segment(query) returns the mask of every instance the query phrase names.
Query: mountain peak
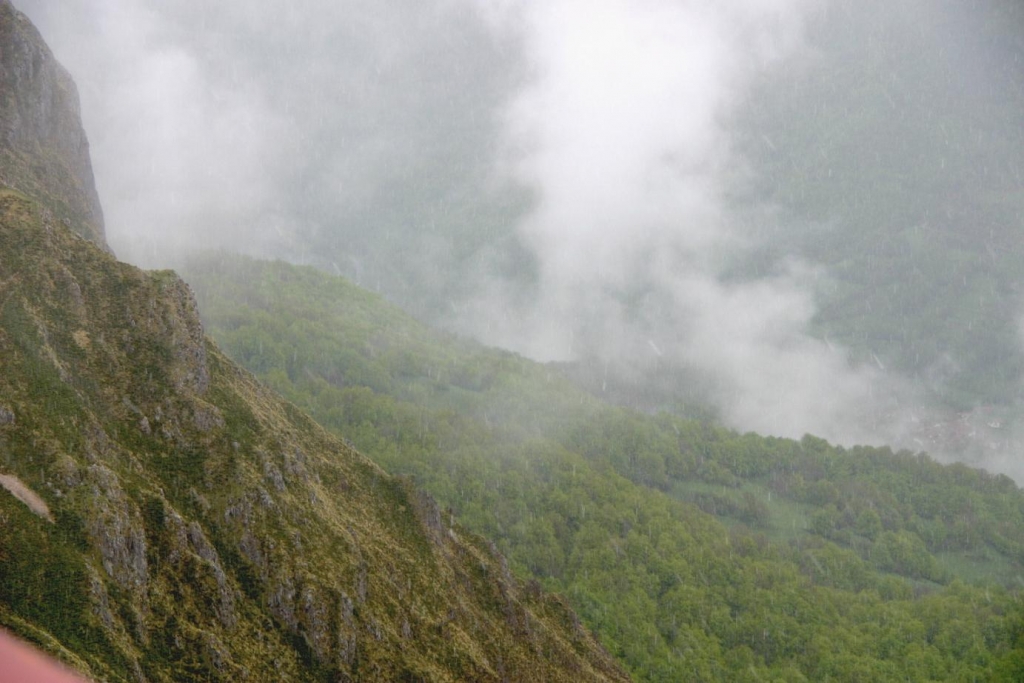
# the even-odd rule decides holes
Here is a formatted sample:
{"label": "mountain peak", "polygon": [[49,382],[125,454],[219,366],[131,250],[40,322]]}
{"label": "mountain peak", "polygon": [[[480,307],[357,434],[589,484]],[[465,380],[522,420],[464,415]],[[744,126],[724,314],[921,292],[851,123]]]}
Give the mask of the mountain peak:
{"label": "mountain peak", "polygon": [[0,0],[0,186],[10,187],[33,197],[42,204],[63,224],[109,251],[105,238],[103,215],[94,182],[87,139],[81,123],[78,91],[69,74],[57,61],[33,24],[7,0]]}

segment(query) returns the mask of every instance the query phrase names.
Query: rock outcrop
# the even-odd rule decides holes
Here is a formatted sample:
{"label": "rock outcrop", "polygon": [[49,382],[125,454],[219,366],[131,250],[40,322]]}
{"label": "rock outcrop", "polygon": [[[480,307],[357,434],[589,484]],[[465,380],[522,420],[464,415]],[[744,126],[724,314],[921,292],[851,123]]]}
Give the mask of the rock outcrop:
{"label": "rock outcrop", "polygon": [[492,546],[465,530],[408,482],[391,477],[230,362],[202,333],[192,297],[173,272],[142,273],[43,218],[45,209],[13,190],[0,189],[0,396],[7,419],[0,420],[0,473],[35,493],[50,515],[41,517],[20,498],[0,490],[0,625],[48,647],[88,674],[106,680],[337,680],[612,681],[628,679],[561,601],[516,581]]}
{"label": "rock outcrop", "polygon": [[456,681],[623,681],[629,678],[558,599],[516,581],[492,546],[464,530],[407,482],[395,479],[233,364],[204,336],[190,288],[170,271],[146,273],[117,261],[105,249],[73,87],[23,17],[0,0],[0,59],[2,70],[0,226],[0,471],[8,485],[0,488],[0,625],[48,650],[84,674],[106,681]]}
{"label": "rock outcrop", "polygon": [[0,183],[28,194],[47,207],[60,222],[106,249],[103,216],[94,182],[87,139],[81,123],[78,91],[68,73],[56,60],[36,29],[25,16],[14,8],[9,0],[0,0]]}

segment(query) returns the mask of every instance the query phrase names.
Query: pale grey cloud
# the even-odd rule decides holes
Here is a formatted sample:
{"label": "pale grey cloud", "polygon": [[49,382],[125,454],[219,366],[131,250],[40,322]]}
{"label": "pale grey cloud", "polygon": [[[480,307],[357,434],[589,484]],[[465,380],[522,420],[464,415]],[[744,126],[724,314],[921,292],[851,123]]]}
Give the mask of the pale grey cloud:
{"label": "pale grey cloud", "polygon": [[411,226],[428,201],[444,202],[490,163],[487,140],[493,136],[493,113],[516,70],[511,47],[492,31],[470,0],[413,3],[400,0],[372,3],[319,1],[290,5],[268,2],[225,2],[114,0],[97,3],[86,0],[23,0],[18,6],[32,18],[78,82],[112,246],[122,257],[151,267],[173,263],[179,250],[196,246],[229,248],[299,260],[348,263],[371,258],[381,248],[375,232],[404,230],[415,236]]}
{"label": "pale grey cloud", "polygon": [[914,393],[879,362],[852,365],[845,349],[811,332],[821,285],[830,276],[817,264],[792,256],[772,262],[757,275],[736,276],[735,262],[778,233],[785,214],[774,207],[736,201],[756,179],[757,170],[741,151],[734,123],[754,90],[779,69],[813,68],[813,53],[804,42],[804,23],[825,5],[807,0],[383,0],[373,3],[319,0],[303,3],[112,0],[19,0],[78,82],[111,244],[122,257],[145,266],[173,265],[183,248],[222,247],[320,265],[385,292],[422,315],[437,316],[443,302],[446,324],[540,359],[588,358],[623,365],[641,384],[668,366],[683,367],[701,380],[704,394],[732,427],[792,436],[810,432],[846,442],[902,439]]}
{"label": "pale grey cloud", "polygon": [[750,172],[734,145],[731,122],[756,80],[801,48],[801,32],[808,2],[713,2],[669,0],[581,2],[564,0],[524,5],[522,19],[532,77],[513,100],[505,116],[505,171],[538,196],[533,209],[518,225],[520,237],[539,262],[539,282],[527,299],[512,283],[488,281],[468,315],[478,332],[495,343],[513,344],[535,358],[566,359],[589,355],[612,361],[654,356],[698,369],[708,380],[721,415],[735,427],[798,437],[808,431],[847,441],[879,441],[878,397],[896,390],[875,367],[850,367],[846,352],[810,335],[816,270],[794,260],[768,276],[736,283],[724,275],[729,259],[754,239],[747,223],[773,220],[766,209],[738,211],[730,200]]}
{"label": "pale grey cloud", "polygon": [[[177,250],[195,246],[232,248],[337,268],[372,287],[387,279],[444,288],[458,268],[476,268],[472,297],[453,293],[457,323],[490,341],[541,358],[658,356],[702,370],[724,417],[735,426],[798,436],[806,430],[844,439],[868,437],[847,420],[879,382],[870,368],[847,368],[842,349],[832,349],[806,332],[815,304],[800,265],[762,280],[726,283],[721,268],[752,237],[727,201],[749,171],[734,147],[729,121],[756,80],[800,47],[802,24],[810,3],[799,0],[691,0],[503,2],[317,2],[305,4],[107,1],[24,2],[79,81],[111,243],[121,256],[145,265],[173,264]],[[491,193],[518,185],[533,199],[494,211]],[[518,250],[526,275],[513,264],[496,277],[488,254],[506,262],[508,244]]]}

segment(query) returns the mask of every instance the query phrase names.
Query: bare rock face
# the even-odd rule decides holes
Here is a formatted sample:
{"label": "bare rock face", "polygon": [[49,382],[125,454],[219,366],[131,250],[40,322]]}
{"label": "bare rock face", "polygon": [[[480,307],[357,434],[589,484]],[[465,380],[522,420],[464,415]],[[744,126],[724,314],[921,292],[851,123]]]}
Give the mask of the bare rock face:
{"label": "bare rock face", "polygon": [[94,545],[99,549],[103,567],[108,575],[114,579],[120,587],[135,594],[144,595],[149,574],[146,553],[145,533],[139,513],[130,499],[125,494],[116,475],[109,469],[100,465],[89,467],[89,499],[96,503],[88,508],[89,517],[87,528]]}
{"label": "bare rock face", "polygon": [[57,62],[33,25],[6,0],[0,0],[0,186],[6,185],[44,201],[56,217],[79,234],[109,250],[105,240],[103,216],[94,182],[87,139],[81,124],[78,92],[66,70]]}

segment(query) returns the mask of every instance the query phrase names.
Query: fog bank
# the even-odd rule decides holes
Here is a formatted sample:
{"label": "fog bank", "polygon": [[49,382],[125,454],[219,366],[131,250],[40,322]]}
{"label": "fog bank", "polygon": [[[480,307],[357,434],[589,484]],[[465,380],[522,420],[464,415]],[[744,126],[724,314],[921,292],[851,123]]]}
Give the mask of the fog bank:
{"label": "fog bank", "polygon": [[[956,325],[1006,328],[1016,350],[1016,322],[1024,303],[1011,289],[1021,218],[1011,187],[985,206],[989,174],[1009,184],[1016,156],[1005,132],[1020,129],[1020,109],[1007,104],[1019,79],[976,38],[1001,30],[992,17],[1019,15],[995,0],[980,14],[951,2],[862,6],[847,0],[685,0],[602,1],[478,0],[278,3],[114,0],[22,0],[17,5],[32,18],[78,83],[111,245],[122,258],[146,267],[171,266],[192,248],[222,248],[320,266],[384,293],[419,316],[541,360],[576,360],[604,367],[638,385],[689,381],[730,427],[794,437],[810,432],[836,441],[935,447],[921,427],[949,419],[928,409],[951,381],[989,358],[1007,359],[1010,352],[924,320],[920,339],[906,321],[959,296]],[[976,265],[990,263],[1001,285],[989,284]],[[837,64],[863,68],[801,78]],[[989,455],[999,470],[1012,469],[1010,457]],[[859,122],[880,120],[886,128],[858,131]],[[947,260],[930,272],[939,243]],[[873,44],[877,66],[859,59]],[[906,313],[871,309],[892,302]],[[904,274],[883,271],[893,261],[908,271]],[[805,108],[786,113],[788,99]]]}

